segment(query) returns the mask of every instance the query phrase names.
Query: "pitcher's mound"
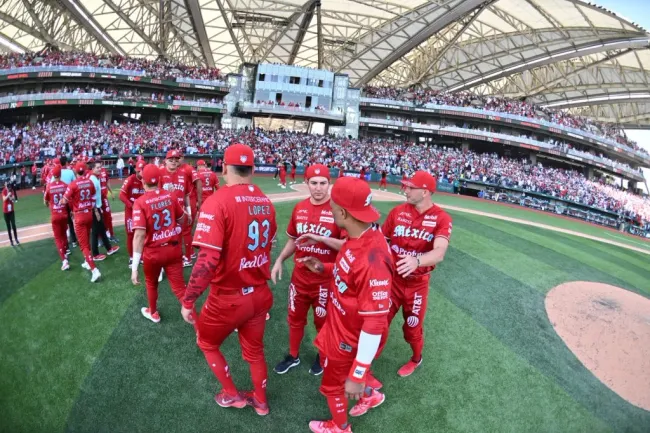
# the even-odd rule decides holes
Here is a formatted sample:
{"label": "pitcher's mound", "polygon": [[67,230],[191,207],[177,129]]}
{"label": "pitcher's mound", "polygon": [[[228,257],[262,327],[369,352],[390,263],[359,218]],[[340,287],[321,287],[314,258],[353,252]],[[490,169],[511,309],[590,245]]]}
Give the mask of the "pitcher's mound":
{"label": "pitcher's mound", "polygon": [[[392,202],[405,201],[405,197],[399,194],[394,193],[386,191],[382,191],[377,189],[372,189],[373,201],[388,201]],[[308,186],[303,183],[292,185],[291,184],[291,188],[297,191],[301,192],[308,193]]]}
{"label": "pitcher's mound", "polygon": [[650,300],[629,291],[607,284],[577,281],[562,284],[552,289],[546,296],[545,305],[549,319],[558,334],[581,362],[602,382],[628,402],[646,410],[650,410]]}

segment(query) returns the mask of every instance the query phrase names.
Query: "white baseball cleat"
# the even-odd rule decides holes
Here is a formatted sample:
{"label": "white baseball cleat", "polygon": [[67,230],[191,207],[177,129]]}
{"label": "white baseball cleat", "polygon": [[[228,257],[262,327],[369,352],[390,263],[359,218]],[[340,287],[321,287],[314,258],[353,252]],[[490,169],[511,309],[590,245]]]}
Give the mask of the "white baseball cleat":
{"label": "white baseball cleat", "polygon": [[68,270],[70,268],[69,263],[67,259],[63,260],[61,268],[62,271]]}
{"label": "white baseball cleat", "polygon": [[161,320],[160,316],[158,312],[154,312],[153,315],[147,307],[142,307],[141,310],[142,315],[149,320],[155,323],[159,323]]}
{"label": "white baseball cleat", "polygon": [[158,282],[162,282],[164,274],[164,269],[161,269],[161,271],[158,278]]}
{"label": "white baseball cleat", "polygon": [[86,262],[87,261],[83,262],[81,266],[82,268],[87,270],[91,270],[91,269],[88,263]]}
{"label": "white baseball cleat", "polygon": [[94,268],[96,269],[92,270],[91,282],[96,282],[101,276],[101,274],[98,268]]}

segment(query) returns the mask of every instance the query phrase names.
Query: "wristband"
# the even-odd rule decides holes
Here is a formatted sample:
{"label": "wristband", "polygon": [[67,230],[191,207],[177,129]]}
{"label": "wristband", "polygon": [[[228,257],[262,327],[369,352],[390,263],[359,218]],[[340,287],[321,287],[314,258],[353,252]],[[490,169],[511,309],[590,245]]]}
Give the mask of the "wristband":
{"label": "wristband", "polygon": [[133,269],[137,269],[140,263],[141,259],[142,253],[134,252],[133,255],[133,260],[132,265],[136,268],[131,268]]}
{"label": "wristband", "polygon": [[359,383],[364,383],[367,375],[370,369],[370,364],[366,364],[362,363],[357,360],[355,360],[349,373],[348,379],[354,382]]}

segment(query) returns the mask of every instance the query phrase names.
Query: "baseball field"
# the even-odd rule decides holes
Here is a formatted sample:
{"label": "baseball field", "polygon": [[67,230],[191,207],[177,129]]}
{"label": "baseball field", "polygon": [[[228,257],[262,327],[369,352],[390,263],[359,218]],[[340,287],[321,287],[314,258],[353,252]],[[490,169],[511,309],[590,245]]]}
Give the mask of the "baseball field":
{"label": "baseball field", "polygon": [[[650,242],[556,216],[456,196],[434,195],[434,201],[449,208],[453,221],[453,232],[446,260],[432,273],[423,364],[411,377],[399,378],[395,372],[410,357],[410,349],[401,336],[401,315],[392,325],[386,349],[373,366],[377,377],[384,382],[385,404],[352,421],[353,432],[514,432],[650,432],[650,412],[628,401],[590,371],[557,333],[544,305],[547,292],[563,283],[577,281],[607,283],[650,299]],[[324,398],[317,392],[320,379],[307,373],[315,352],[311,342],[316,335],[309,325],[301,352],[303,363],[283,376],[270,373],[268,388],[271,414],[260,418],[250,409],[222,409],[212,401],[218,385],[196,344],[192,328],[181,319],[179,302],[172,295],[166,280],[161,284],[160,324],[154,324],[141,317],[140,307],[147,305],[144,287],[130,284],[126,248],[99,264],[103,277],[96,285],[89,282],[90,274],[79,266],[83,260],[78,249],[71,252],[71,270],[62,273],[52,240],[35,237],[16,248],[0,248],[0,432],[27,432],[305,432],[309,421],[330,416]],[[284,279],[272,288],[276,298],[266,332],[266,357],[270,369],[284,357],[288,343],[286,308],[291,261],[285,262]],[[15,210],[20,237],[31,226],[47,223],[49,216],[38,195],[20,196]],[[248,372],[234,333],[222,347],[238,387],[249,388]],[[274,252],[277,256],[287,237],[284,233],[294,202],[283,201],[276,204],[280,232]],[[288,193],[268,177],[257,180],[268,194]],[[637,345],[650,353],[650,332],[641,328]],[[396,202],[375,202],[384,216]],[[121,212],[121,203],[115,198],[113,212]],[[116,234],[120,240],[126,239],[121,225]],[[511,218],[504,220],[467,211]],[[524,225],[514,220],[524,220],[541,226]],[[573,231],[599,240],[568,234]],[[0,246],[6,246],[4,234],[0,234]],[[644,325],[650,329],[650,314]]]}

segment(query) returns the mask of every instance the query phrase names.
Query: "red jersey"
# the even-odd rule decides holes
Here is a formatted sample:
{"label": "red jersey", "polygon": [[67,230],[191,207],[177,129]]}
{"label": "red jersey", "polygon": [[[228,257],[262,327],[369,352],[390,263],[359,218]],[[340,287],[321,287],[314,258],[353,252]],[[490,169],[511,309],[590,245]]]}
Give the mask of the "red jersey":
{"label": "red jersey", "polygon": [[296,174],[296,166],[294,165],[292,165],[291,170],[291,174],[294,175]]}
{"label": "red jersey", "polygon": [[107,196],[108,190],[107,186],[109,177],[108,178],[108,173],[106,169],[102,168],[99,176],[98,176],[100,183],[101,190],[101,194],[102,198],[106,198]]}
{"label": "red jersey", "polygon": [[[294,208],[286,233],[290,238],[295,239],[304,234],[309,233],[337,239],[342,238],[341,230],[335,224],[329,200],[319,205],[312,204],[309,198],[298,203]],[[322,243],[301,247],[297,247],[294,256],[295,265],[292,278],[298,287],[319,285],[332,279],[330,274],[315,274],[296,259],[311,256],[315,257],[324,263],[333,263],[336,258],[336,251],[332,250]]]}
{"label": "red jersey", "polygon": [[184,197],[190,193],[191,178],[187,174],[185,170],[180,169],[180,168],[173,172],[169,172],[166,168],[161,168],[160,173],[159,188],[168,191],[176,191],[180,206],[184,206]]}
{"label": "red jersey", "polygon": [[[265,284],[270,277],[270,264],[272,243],[277,231],[275,208],[268,197],[254,184],[242,184],[222,187],[204,202],[199,215],[193,242],[196,247],[213,249],[221,252],[215,276],[211,283],[217,287],[228,288],[241,288]],[[209,296],[213,296],[212,290]]]}
{"label": "red jersey", "polygon": [[349,359],[355,357],[359,338],[365,316],[375,316],[388,315],[389,311],[394,266],[389,248],[378,226],[372,226],[358,238],[348,239],[339,251],[334,264],[326,265],[326,271],[332,270],[334,278],[330,288],[330,300],[325,324],[318,334],[314,344],[330,359]]}
{"label": "red jersey", "polygon": [[120,191],[120,200],[124,203],[125,207],[125,212],[127,217],[132,215],[133,205],[138,198],[142,196],[145,192],[142,180],[138,179],[136,174],[133,174],[128,177],[124,181]]}
{"label": "red jersey", "polygon": [[136,200],[133,206],[133,230],[142,229],[146,231],[146,235],[144,247],[159,247],[174,241],[178,242],[179,249],[180,247],[180,236],[182,229],[180,223],[182,221],[184,214],[181,206],[174,196],[172,192],[158,189],[146,192]]}
{"label": "red jersey", "polygon": [[8,188],[7,190],[6,186],[2,191],[3,201],[3,213],[9,213],[13,211],[14,211],[14,200],[13,195],[11,199],[4,199],[5,196],[6,198],[9,194]]}
{"label": "red jersey", "polygon": [[198,198],[196,188],[194,182],[200,179],[198,175],[196,170],[190,165],[185,163],[180,166],[177,170],[183,170],[186,174],[190,181],[188,192],[192,201],[196,202]]}
{"label": "red jersey", "polygon": [[[390,243],[394,261],[400,260],[399,255],[419,256],[432,250],[435,238],[440,237],[449,240],[452,232],[452,218],[447,213],[435,204],[421,215],[413,205],[406,203],[397,206],[390,212],[382,226],[382,232]],[[436,266],[417,268],[408,278],[425,275],[431,272]]]}
{"label": "red jersey", "polygon": [[77,178],[69,184],[64,196],[73,209],[73,212],[89,212],[95,207],[95,196],[96,190],[93,182],[86,176]]}
{"label": "red jersey", "polygon": [[204,201],[210,196],[217,190],[219,189],[219,180],[216,174],[211,170],[207,169],[203,169],[198,171],[198,176],[201,181],[202,187],[202,200]]}
{"label": "red jersey", "polygon": [[60,180],[58,180],[47,184],[43,199],[48,202],[51,213],[51,219],[53,220],[61,218],[67,218],[68,214],[67,206],[61,203],[63,197],[67,189],[68,185]]}

